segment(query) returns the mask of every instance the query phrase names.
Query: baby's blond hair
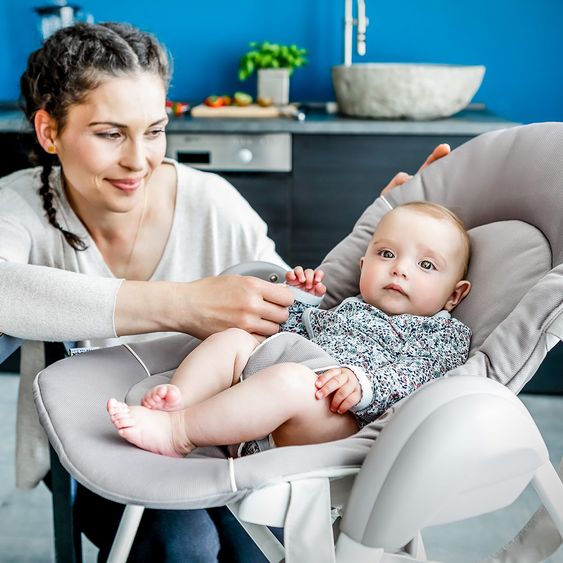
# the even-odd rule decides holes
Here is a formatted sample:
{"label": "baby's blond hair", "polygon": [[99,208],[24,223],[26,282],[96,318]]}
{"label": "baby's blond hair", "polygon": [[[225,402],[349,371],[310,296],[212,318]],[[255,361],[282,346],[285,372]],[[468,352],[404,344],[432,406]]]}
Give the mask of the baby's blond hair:
{"label": "baby's blond hair", "polygon": [[427,214],[435,218],[447,220],[455,226],[462,236],[463,246],[463,269],[461,279],[466,277],[468,270],[471,251],[471,246],[470,239],[463,221],[453,212],[449,209],[437,203],[426,201],[413,201],[398,205],[395,209],[402,208],[411,208]]}

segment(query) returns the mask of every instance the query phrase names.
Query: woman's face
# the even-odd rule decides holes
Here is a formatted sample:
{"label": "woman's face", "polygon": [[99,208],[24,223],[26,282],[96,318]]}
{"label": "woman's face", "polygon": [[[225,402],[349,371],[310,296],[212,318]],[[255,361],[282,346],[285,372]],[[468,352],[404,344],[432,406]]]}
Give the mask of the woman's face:
{"label": "woman's face", "polygon": [[68,112],[64,129],[55,138],[55,145],[63,171],[69,199],[75,208],[87,205],[90,211],[104,212],[109,211],[121,213],[129,211],[142,200],[145,186],[156,167],[160,165],[164,157],[166,148],[165,129],[168,120],[165,109],[165,89],[160,77],[148,73],[123,77],[110,77],[88,95],[82,103],[72,106]]}

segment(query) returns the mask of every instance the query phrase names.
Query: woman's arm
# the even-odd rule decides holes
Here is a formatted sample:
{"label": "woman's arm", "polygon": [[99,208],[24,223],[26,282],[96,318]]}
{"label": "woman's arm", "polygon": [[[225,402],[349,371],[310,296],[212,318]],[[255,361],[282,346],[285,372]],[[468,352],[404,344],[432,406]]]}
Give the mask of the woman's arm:
{"label": "woman's arm", "polygon": [[152,332],[169,331],[184,332],[202,338],[223,329],[236,326],[258,334],[270,335],[278,331],[278,325],[287,319],[287,308],[294,300],[288,288],[251,277],[231,276],[211,277],[189,283],[165,282],[137,282],[95,277],[46,267],[0,261],[0,332],[24,339],[58,341],[91,339]]}
{"label": "woman's arm", "polygon": [[171,331],[188,333],[202,339],[213,333],[232,327],[238,327],[255,334],[270,335],[278,332],[280,324],[287,320],[288,315],[287,308],[294,300],[289,288],[251,277],[243,276],[215,276],[188,283],[168,282],[145,282],[125,281],[118,292],[115,311],[115,326],[117,335],[144,333],[158,331]]}
{"label": "woman's arm", "polygon": [[107,338],[115,336],[113,321],[113,309],[116,296],[121,280],[110,278],[99,278],[43,266],[38,266],[0,260],[0,332],[24,339],[58,341],[94,338]]}

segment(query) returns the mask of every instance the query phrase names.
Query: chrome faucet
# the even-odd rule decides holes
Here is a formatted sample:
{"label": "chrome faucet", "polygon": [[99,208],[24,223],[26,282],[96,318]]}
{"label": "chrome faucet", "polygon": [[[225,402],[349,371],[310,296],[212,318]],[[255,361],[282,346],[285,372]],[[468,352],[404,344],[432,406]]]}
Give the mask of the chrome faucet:
{"label": "chrome faucet", "polygon": [[353,0],[345,0],[344,29],[344,65],[352,65],[352,43],[353,27],[357,25],[356,38],[357,43],[356,50],[358,55],[363,56],[366,54],[366,32],[369,20],[366,16],[366,4],[365,0],[357,0],[357,18],[353,18]]}

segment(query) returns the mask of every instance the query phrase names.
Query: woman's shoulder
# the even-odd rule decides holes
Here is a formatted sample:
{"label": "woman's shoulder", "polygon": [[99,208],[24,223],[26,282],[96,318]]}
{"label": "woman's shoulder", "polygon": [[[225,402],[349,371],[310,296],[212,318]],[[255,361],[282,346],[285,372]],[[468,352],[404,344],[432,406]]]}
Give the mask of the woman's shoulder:
{"label": "woman's shoulder", "polygon": [[36,167],[34,168],[28,168],[16,171],[4,177],[0,178],[0,190],[7,190],[11,189],[25,191],[32,189],[36,189],[38,184],[40,183],[40,179],[41,167]]}
{"label": "woman's shoulder", "polygon": [[178,186],[184,189],[190,189],[200,191],[211,189],[212,190],[230,190],[235,189],[228,181],[217,174],[212,172],[196,169],[181,163],[175,161],[171,161],[175,165],[178,176]]}
{"label": "woman's shoulder", "polygon": [[41,203],[37,192],[41,182],[40,178],[41,167],[24,169],[14,172],[0,179],[0,200],[2,203],[0,209],[7,211],[16,204],[19,208],[25,201],[31,208],[41,207]]}

